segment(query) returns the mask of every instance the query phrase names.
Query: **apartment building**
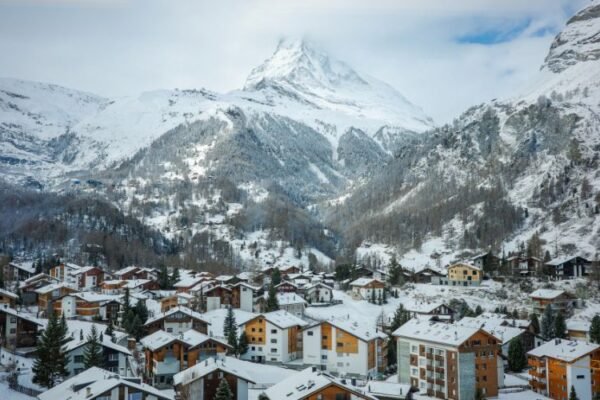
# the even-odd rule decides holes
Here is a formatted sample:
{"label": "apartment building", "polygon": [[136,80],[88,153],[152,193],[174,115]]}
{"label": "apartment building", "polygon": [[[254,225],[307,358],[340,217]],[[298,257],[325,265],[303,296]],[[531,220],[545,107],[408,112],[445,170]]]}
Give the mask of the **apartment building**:
{"label": "apartment building", "polygon": [[561,313],[565,318],[572,316],[575,301],[575,297],[564,290],[544,289],[538,289],[531,293],[529,296],[532,302],[532,312],[537,314],[539,316],[543,315],[545,309],[549,304],[556,313]]}
{"label": "apartment building", "polygon": [[40,288],[34,291],[38,294],[38,306],[39,310],[47,315],[50,311],[54,310],[53,302],[63,296],[68,294],[78,292],[71,285],[65,282],[58,282],[60,283],[51,284]]}
{"label": "apartment building", "polygon": [[501,340],[483,329],[414,319],[409,321],[393,333],[397,343],[399,383],[408,384],[419,389],[421,393],[437,398],[457,400],[472,400],[478,391],[487,397],[494,397],[498,395],[498,387],[503,384],[503,372],[501,354]]}
{"label": "apartment building", "polygon": [[249,345],[249,349],[247,353],[241,356],[242,359],[260,362],[268,361],[271,362],[287,362],[302,357],[302,335],[301,328],[307,325],[305,321],[283,310],[260,314],[244,323],[244,330],[248,338]]}
{"label": "apartment building", "polygon": [[90,320],[96,318],[103,320],[109,320],[116,321],[121,307],[119,296],[113,295],[108,295],[86,292],[75,292],[63,296],[55,301],[55,311],[60,311],[67,318],[78,318]]}
{"label": "apartment building", "polygon": [[317,366],[322,370],[344,376],[371,377],[384,370],[387,365],[386,359],[387,349],[387,335],[382,332],[372,328],[369,325],[348,319],[339,318],[326,321],[322,321],[306,327],[303,331],[303,360],[305,364]]}
{"label": "apartment building", "polygon": [[573,341],[561,339],[555,339],[527,352],[530,378],[529,383],[532,390],[556,400],[567,400],[572,386],[574,388],[579,399],[591,399],[600,392],[600,345],[588,343],[581,341]]}

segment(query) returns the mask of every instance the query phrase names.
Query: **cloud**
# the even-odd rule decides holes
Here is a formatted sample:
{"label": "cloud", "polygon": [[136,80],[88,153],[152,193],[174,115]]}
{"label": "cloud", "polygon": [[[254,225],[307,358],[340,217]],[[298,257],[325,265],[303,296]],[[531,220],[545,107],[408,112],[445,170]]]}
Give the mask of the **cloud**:
{"label": "cloud", "polygon": [[114,0],[109,2],[62,0],[31,0],[24,2],[0,0],[0,75],[52,82],[109,96],[130,94],[158,88],[181,88],[204,87],[219,91],[227,91],[241,87],[250,70],[270,55],[280,37],[307,35],[338,58],[367,73],[391,84],[440,122],[450,120],[471,105],[496,97],[510,96],[534,76],[542,62],[553,37],[573,11],[585,4],[585,0],[455,0],[450,3],[437,0],[285,0],[242,0],[202,1]]}

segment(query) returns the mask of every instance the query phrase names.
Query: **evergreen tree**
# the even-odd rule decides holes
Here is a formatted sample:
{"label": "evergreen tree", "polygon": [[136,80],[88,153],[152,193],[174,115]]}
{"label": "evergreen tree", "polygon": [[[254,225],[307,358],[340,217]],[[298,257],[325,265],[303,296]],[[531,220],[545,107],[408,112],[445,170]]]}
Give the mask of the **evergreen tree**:
{"label": "evergreen tree", "polygon": [[227,381],[225,378],[222,378],[215,394],[214,400],[233,400],[233,394]]}
{"label": "evergreen tree", "polygon": [[108,323],[107,327],[105,331],[105,334],[111,338],[111,341],[114,341],[114,330],[112,320],[109,320]]}
{"label": "evergreen tree", "polygon": [[180,273],[178,268],[175,268],[170,278],[169,288],[171,288],[181,279],[180,277]]}
{"label": "evergreen tree", "polygon": [[127,313],[130,308],[130,294],[128,286],[127,288],[126,286],[123,301],[123,313],[124,315],[127,314]]}
{"label": "evergreen tree", "polygon": [[248,339],[246,334],[245,331],[242,331],[239,338],[237,346],[238,346],[237,351],[238,355],[245,355],[248,350]]}
{"label": "evergreen tree", "polygon": [[550,304],[548,304],[545,309],[542,319],[541,328],[541,333],[542,337],[546,340],[550,340],[554,337],[555,319],[553,310]]}
{"label": "evergreen tree", "polygon": [[392,333],[411,319],[410,314],[404,307],[401,303],[397,309],[395,313],[390,327],[391,331]]}
{"label": "evergreen tree", "polygon": [[224,319],[223,332],[225,337],[229,337],[229,335],[231,331],[236,331],[237,327],[236,321],[235,319],[235,315],[231,306],[229,306],[227,310],[227,314],[225,320]]}
{"label": "evergreen tree", "polygon": [[388,304],[387,298],[387,294],[385,288],[383,291],[383,299],[382,297],[383,304]]}
{"label": "evergreen tree", "polygon": [[562,314],[562,313],[559,312],[556,316],[554,322],[554,336],[562,339],[566,338],[567,333],[567,329],[565,320]]}
{"label": "evergreen tree", "polygon": [[474,399],[477,400],[485,400],[486,398],[481,388],[477,388],[476,391]]}
{"label": "evergreen tree", "polygon": [[84,360],[84,365],[86,369],[93,367],[104,368],[103,350],[98,333],[95,323],[92,327],[90,332],[87,337],[87,342],[83,356]]}
{"label": "evergreen tree", "polygon": [[599,344],[600,342],[600,317],[599,315],[595,315],[592,319],[589,334],[591,342],[594,343]]}
{"label": "evergreen tree", "polygon": [[227,339],[228,344],[231,346],[231,349],[227,352],[232,355],[237,355],[238,349],[237,333],[236,329],[234,329],[229,332]]}
{"label": "evergreen tree", "polygon": [[537,314],[533,313],[531,316],[531,325],[535,334],[537,335],[540,334],[540,325],[539,320]]}
{"label": "evergreen tree", "polygon": [[483,312],[483,310],[481,306],[479,305],[477,305],[475,311],[475,315],[478,316],[482,314]]}
{"label": "evergreen tree", "polygon": [[276,286],[280,284],[281,282],[281,272],[278,268],[274,268],[274,269],[271,275],[271,284],[274,286]]}
{"label": "evergreen tree", "polygon": [[383,303],[382,295],[381,292],[379,292],[377,298],[377,303],[378,305],[382,305]]}
{"label": "evergreen tree", "polygon": [[579,400],[579,397],[578,397],[574,387],[572,384],[570,391],[569,400]]}
{"label": "evergreen tree", "polygon": [[395,365],[397,362],[397,354],[396,343],[393,337],[393,336],[390,335],[388,339],[387,354],[387,364],[388,366]]}
{"label": "evergreen tree", "polygon": [[511,341],[509,345],[508,354],[508,361],[509,369],[514,372],[520,372],[526,367],[527,363],[526,355],[521,341],[519,338],[516,338]]}
{"label": "evergreen tree", "polygon": [[170,285],[170,278],[168,273],[167,268],[164,264],[161,264],[159,268],[158,276],[157,277],[157,281],[160,287],[160,288],[164,290],[169,289]]}
{"label": "evergreen tree", "polygon": [[275,285],[271,283],[269,287],[268,296],[266,306],[266,311],[268,312],[275,311],[279,310],[279,305],[277,297],[277,293],[275,287]]}
{"label": "evergreen tree", "polygon": [[63,327],[64,317],[60,322],[55,313],[51,313],[47,326],[38,339],[37,348],[37,355],[32,370],[34,375],[33,382],[45,387],[50,388],[54,386],[61,380],[68,375],[68,371],[66,367],[68,362],[65,349],[63,345],[67,340],[66,321]]}
{"label": "evergreen tree", "polygon": [[149,313],[146,303],[146,299],[141,299],[135,304],[137,305],[133,308],[135,313],[140,319],[143,324],[147,321]]}

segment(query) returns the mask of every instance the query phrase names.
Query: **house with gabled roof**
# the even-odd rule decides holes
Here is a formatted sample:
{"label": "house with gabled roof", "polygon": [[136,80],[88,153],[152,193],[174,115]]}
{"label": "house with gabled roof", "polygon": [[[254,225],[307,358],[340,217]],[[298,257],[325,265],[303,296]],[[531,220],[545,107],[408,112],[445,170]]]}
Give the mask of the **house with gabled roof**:
{"label": "house with gabled roof", "polygon": [[353,298],[365,300],[370,301],[376,300],[383,297],[383,292],[385,289],[385,283],[379,279],[362,277],[350,282],[351,291]]}
{"label": "house with gabled roof", "polygon": [[575,297],[566,291],[557,289],[537,289],[529,295],[532,303],[532,311],[539,316],[541,316],[548,305],[557,313],[561,313],[566,318],[572,316],[575,301]]}
{"label": "house with gabled roof", "polygon": [[457,286],[479,286],[483,279],[483,269],[476,265],[464,262],[458,262],[447,267],[447,276],[435,279],[442,285]]}
{"label": "house with gabled roof", "polygon": [[54,301],[59,299],[63,296],[70,293],[74,293],[79,291],[69,284],[65,282],[59,282],[57,283],[51,284],[40,288],[35,291],[38,296],[38,305],[39,311],[47,314],[54,309]]}
{"label": "house with gabled roof", "polygon": [[305,321],[283,310],[279,310],[271,312],[260,314],[245,322],[244,326],[244,330],[248,339],[248,349],[247,353],[241,356],[242,359],[260,362],[266,361],[273,362],[287,362],[301,357],[302,353],[302,337],[301,328],[307,324]]}
{"label": "house with gabled roof", "polygon": [[555,258],[549,261],[545,262],[544,267],[548,274],[556,279],[571,279],[586,276],[589,272],[591,268],[591,261],[581,256],[566,256]]}
{"label": "house with gabled roof", "polygon": [[142,383],[140,378],[124,377],[103,369],[96,367],[92,367],[71,378],[67,379],[59,384],[37,396],[37,400],[54,400],[58,399],[81,400],[105,400],[109,399],[122,400],[132,399],[155,400],[173,400],[172,395],[167,394],[149,385]]}
{"label": "house with gabled roof", "polygon": [[235,400],[248,400],[248,386],[255,383],[245,370],[237,367],[238,360],[228,357],[223,359],[209,358],[175,375],[173,379],[176,392],[179,398],[185,398],[197,400],[213,400],[221,380],[226,380]]}
{"label": "house with gabled roof", "polygon": [[177,334],[185,332],[190,329],[193,329],[201,333],[207,334],[210,322],[206,321],[203,315],[188,308],[183,306],[178,306],[167,311],[151,317],[146,321],[145,326],[148,333],[152,333],[162,329],[168,333]]}
{"label": "house with gabled roof", "polygon": [[309,325],[303,329],[303,360],[305,364],[318,366],[320,369],[342,375],[366,378],[375,376],[378,372],[383,372],[387,365],[387,335],[370,325],[346,318],[335,318],[325,321],[317,322]]}
{"label": "house with gabled roof", "polygon": [[159,330],[141,339],[145,355],[145,372],[155,386],[163,386],[172,384],[172,380],[174,375],[207,359],[213,357],[223,358],[231,347],[225,342],[191,329],[185,332],[175,335]]}
{"label": "house with gabled roof", "polygon": [[36,345],[39,330],[43,329],[45,325],[45,321],[34,317],[26,313],[20,312],[5,304],[0,306],[0,337],[4,346],[11,348],[21,348],[28,347],[32,348]]}
{"label": "house with gabled roof", "polygon": [[377,400],[377,398],[370,394],[363,388],[356,386],[349,385],[347,381],[337,378],[332,375],[313,367],[309,367],[299,372],[294,374],[264,391],[264,395],[270,400],[279,400],[283,399],[287,400],[340,399],[365,400]]}

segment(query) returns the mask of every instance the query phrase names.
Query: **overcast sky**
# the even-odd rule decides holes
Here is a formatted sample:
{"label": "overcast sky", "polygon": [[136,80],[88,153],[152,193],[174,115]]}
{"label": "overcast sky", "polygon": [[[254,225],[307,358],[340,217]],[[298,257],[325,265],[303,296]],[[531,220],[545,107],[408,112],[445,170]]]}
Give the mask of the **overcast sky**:
{"label": "overcast sky", "polygon": [[126,95],[159,88],[206,88],[222,92],[240,88],[251,69],[270,56],[281,36],[307,36],[337,58],[345,61],[359,71],[389,82],[414,103],[420,106],[439,123],[449,121],[470,106],[493,98],[509,96],[531,80],[539,69],[554,36],[574,12],[587,4],[589,0],[263,0],[168,1],[139,0],[0,0],[0,76],[46,81],[107,96]]}

